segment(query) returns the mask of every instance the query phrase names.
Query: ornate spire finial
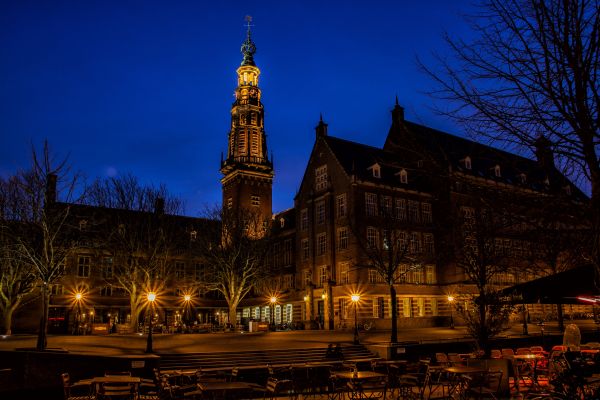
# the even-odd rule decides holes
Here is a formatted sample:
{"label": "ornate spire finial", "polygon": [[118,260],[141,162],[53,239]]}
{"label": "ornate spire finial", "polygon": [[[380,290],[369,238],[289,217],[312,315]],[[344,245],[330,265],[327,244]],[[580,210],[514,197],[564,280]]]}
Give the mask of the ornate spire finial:
{"label": "ornate spire finial", "polygon": [[398,106],[399,106],[398,97],[396,93],[395,100],[395,105]]}
{"label": "ornate spire finial", "polygon": [[243,56],[243,59],[241,64],[242,66],[247,65],[255,66],[254,62],[253,57],[256,51],[256,47],[251,38],[251,27],[252,17],[248,15],[245,19],[247,23],[247,36],[241,47],[241,52]]}
{"label": "ornate spire finial", "polygon": [[322,124],[323,121],[323,117],[321,112],[320,114],[320,121]]}

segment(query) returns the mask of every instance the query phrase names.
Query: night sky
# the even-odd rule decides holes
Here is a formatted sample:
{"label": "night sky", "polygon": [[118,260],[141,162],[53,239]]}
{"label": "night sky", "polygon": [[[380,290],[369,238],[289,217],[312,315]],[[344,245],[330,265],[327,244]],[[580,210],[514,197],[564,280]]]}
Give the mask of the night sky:
{"label": "night sky", "polygon": [[424,93],[434,85],[416,66],[416,56],[433,63],[432,52],[444,53],[443,32],[469,39],[469,32],[462,15],[475,11],[468,1],[246,1],[47,1],[0,1],[0,174],[7,176],[28,165],[30,143],[41,145],[46,137],[55,153],[69,156],[72,165],[89,179],[131,172],[145,183],[165,183],[171,192],[185,201],[187,215],[197,216],[203,206],[221,202],[219,163],[221,152],[226,152],[230,113],[236,81],[235,71],[242,59],[239,49],[245,37],[244,16],[253,15],[253,38],[258,49],[254,59],[261,72],[259,84],[262,90],[269,150],[274,153],[275,171],[273,210],[278,212],[291,207],[314,141],[314,128],[321,112],[330,129],[328,134],[371,145],[382,146],[391,122],[390,114],[396,94],[409,120],[459,134],[461,129],[432,110],[432,100]]}

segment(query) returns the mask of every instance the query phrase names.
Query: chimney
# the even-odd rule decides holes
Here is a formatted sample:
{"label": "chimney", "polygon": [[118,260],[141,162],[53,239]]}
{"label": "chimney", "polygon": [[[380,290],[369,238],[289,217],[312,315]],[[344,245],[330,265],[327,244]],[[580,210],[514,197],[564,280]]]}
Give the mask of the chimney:
{"label": "chimney", "polygon": [[47,205],[55,203],[57,199],[57,175],[55,174],[48,174],[46,178],[46,185],[45,202]]}
{"label": "chimney", "polygon": [[534,143],[535,149],[535,154],[538,162],[543,168],[548,169],[555,169],[554,159],[554,155],[551,147],[553,143],[543,135],[540,135]]}
{"label": "chimney", "polygon": [[398,101],[398,97],[396,95],[395,104],[395,105],[391,113],[392,113],[392,123],[395,124],[401,124],[404,120],[404,108],[399,105]]}
{"label": "chimney", "polygon": [[327,131],[328,125],[323,121],[322,114],[320,114],[320,119],[319,124],[315,127],[316,135],[317,137],[326,136],[327,136]]}
{"label": "chimney", "polygon": [[155,214],[164,214],[165,208],[165,199],[160,197],[157,197],[155,200],[154,211]]}

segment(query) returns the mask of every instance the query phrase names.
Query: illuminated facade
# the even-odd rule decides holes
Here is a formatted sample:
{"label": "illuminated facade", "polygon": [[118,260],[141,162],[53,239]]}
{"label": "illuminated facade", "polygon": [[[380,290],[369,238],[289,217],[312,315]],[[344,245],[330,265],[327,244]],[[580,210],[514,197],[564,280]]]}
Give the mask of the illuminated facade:
{"label": "illuminated facade", "polygon": [[236,99],[232,106],[227,156],[221,163],[223,199],[223,207],[230,209],[245,209],[260,214],[262,220],[270,219],[272,211],[272,185],[274,173],[272,163],[268,156],[266,138],[264,127],[264,110],[261,101],[261,91],[258,85],[260,70],[255,64],[253,56],[256,50],[255,45],[252,41],[250,27],[248,26],[247,37],[241,48],[243,59],[241,65],[237,70],[237,87],[235,93]]}

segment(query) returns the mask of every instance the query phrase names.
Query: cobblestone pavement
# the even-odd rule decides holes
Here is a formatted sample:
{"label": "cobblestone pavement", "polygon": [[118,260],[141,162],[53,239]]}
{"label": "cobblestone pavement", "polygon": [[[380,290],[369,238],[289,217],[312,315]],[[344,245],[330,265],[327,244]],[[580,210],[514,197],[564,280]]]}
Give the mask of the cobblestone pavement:
{"label": "cobblestone pavement", "polygon": [[[298,330],[298,331],[250,333],[229,332],[225,333],[184,334],[154,334],[154,348],[157,353],[178,353],[231,351],[244,349],[253,350],[293,348],[325,347],[330,343],[352,343],[353,331]],[[137,334],[125,335],[112,335],[104,336],[87,336],[49,335],[48,348],[60,348],[75,352],[110,355],[142,354],[145,348],[146,336]],[[455,340],[469,337],[464,327],[452,328],[428,328],[400,329],[398,335],[399,341],[422,341]],[[0,336],[0,349],[30,348],[35,346],[35,335],[14,335],[12,336]],[[390,331],[370,331],[360,333],[361,343],[366,344],[389,342]],[[574,321],[583,330],[593,330],[598,329],[591,320]],[[516,323],[505,334],[518,336],[522,334],[522,326]],[[559,333],[556,323],[547,323],[544,328],[545,334]],[[540,326],[533,324],[529,324],[529,335],[540,335]]]}

